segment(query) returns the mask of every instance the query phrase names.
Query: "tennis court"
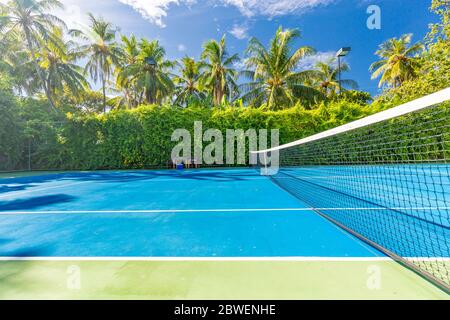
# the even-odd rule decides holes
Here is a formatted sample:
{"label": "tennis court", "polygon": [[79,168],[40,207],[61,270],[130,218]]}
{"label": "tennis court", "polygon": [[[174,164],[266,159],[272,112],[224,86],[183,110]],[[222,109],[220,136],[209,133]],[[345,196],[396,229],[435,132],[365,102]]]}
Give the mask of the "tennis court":
{"label": "tennis court", "polygon": [[[114,272],[114,279],[125,272],[128,285],[144,285],[135,279],[146,270],[152,270],[151,275],[164,279],[172,278],[175,267],[176,278],[195,276],[192,265],[207,278],[212,278],[210,285],[220,298],[217,287],[224,287],[224,275],[237,280],[244,272],[246,281],[255,281],[254,288],[267,293],[261,297],[270,297],[268,291],[277,289],[270,285],[255,284],[267,276],[284,288],[286,297],[295,297],[294,292],[305,294],[299,279],[308,275],[313,277],[309,281],[326,282],[325,277],[335,283],[341,276],[348,283],[357,282],[348,295],[381,294],[366,288],[368,266],[378,265],[385,270],[387,279],[392,279],[391,284],[384,284],[390,293],[397,284],[414,297],[445,297],[443,293],[416,275],[393,262],[381,252],[320,216],[308,205],[284,190],[254,169],[215,170],[96,172],[61,173],[2,179],[0,199],[0,252],[4,273],[11,274],[24,267],[24,283],[29,284],[30,271],[34,282],[40,283],[43,288],[56,281],[53,276],[64,284],[67,266],[77,261],[95,281],[111,282],[98,274]],[[181,284],[167,283],[176,298],[180,293],[176,290]],[[149,284],[164,287],[160,281],[151,277]],[[255,292],[251,291],[243,297],[255,297]],[[68,290],[52,289],[60,295]],[[161,297],[158,290],[152,296]],[[298,284],[292,288],[289,282]],[[309,280],[303,279],[303,286]]]}
{"label": "tennis court", "polygon": [[335,257],[381,257],[381,253],[336,227],[315,213],[307,206],[252,169],[232,170],[119,172],[61,174],[4,180],[0,203],[1,214],[0,221],[1,233],[6,241],[0,248],[1,256],[11,256],[102,257],[126,256],[131,257],[171,257],[274,257],[278,256]]}
{"label": "tennis court", "polygon": [[[195,299],[324,298],[414,298],[448,299],[450,280],[450,138],[449,106],[450,88],[435,94],[313,136],[271,149],[252,152],[254,168],[146,171],[105,171],[48,173],[25,175],[5,174],[0,180],[0,245],[1,275],[0,296],[16,297],[119,298],[191,298]],[[64,284],[72,266],[83,270],[85,282],[81,291],[71,292]],[[279,165],[275,171],[267,160],[278,157]]]}

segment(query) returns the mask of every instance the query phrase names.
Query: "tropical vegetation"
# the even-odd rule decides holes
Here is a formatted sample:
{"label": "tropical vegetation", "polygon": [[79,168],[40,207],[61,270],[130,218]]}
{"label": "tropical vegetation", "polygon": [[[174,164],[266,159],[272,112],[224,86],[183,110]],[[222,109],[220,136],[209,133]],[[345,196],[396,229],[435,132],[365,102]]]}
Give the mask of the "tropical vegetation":
{"label": "tropical vegetation", "polygon": [[372,80],[381,77],[379,85],[381,86],[385,84],[395,87],[401,86],[405,81],[417,78],[420,65],[420,60],[418,57],[424,48],[423,44],[419,43],[411,44],[413,34],[406,34],[398,38],[393,38],[380,45],[380,49],[375,53],[381,58],[370,66],[370,70],[373,71]]}
{"label": "tropical vegetation", "polygon": [[[58,0],[11,0],[5,4],[1,4],[1,16],[0,25],[3,35],[1,41],[2,47],[15,49],[2,52],[15,52],[10,57],[2,56],[2,60],[11,62],[9,74],[22,75],[14,89],[24,91],[28,97],[37,97],[43,93],[54,110],[63,109],[64,98],[93,96],[91,85],[100,84],[101,106],[88,110],[104,113],[113,109],[132,109],[144,104],[170,104],[187,107],[191,104],[206,104],[210,102],[210,107],[231,103],[248,107],[264,107],[268,109],[284,109],[300,104],[308,104],[322,100],[337,92],[337,68],[330,65],[328,71],[320,67],[310,70],[298,70],[299,63],[306,57],[316,52],[311,46],[294,47],[294,43],[300,36],[299,30],[279,28],[266,48],[257,38],[251,39],[245,55],[241,58],[238,53],[230,53],[225,36],[218,40],[212,39],[204,43],[202,53],[198,60],[187,56],[178,61],[167,60],[165,50],[157,40],[139,39],[134,36],[121,35],[118,28],[102,18],[88,14],[89,25],[81,30],[68,30],[64,22],[57,17],[46,12],[63,6]],[[354,81],[342,80],[339,87],[355,89]],[[344,72],[349,69],[345,62],[340,71]]]}
{"label": "tropical vegetation", "polygon": [[307,70],[297,71],[298,65],[301,59],[316,52],[312,47],[304,46],[293,49],[293,43],[300,35],[299,30],[283,30],[280,26],[267,48],[256,38],[251,38],[247,51],[248,57],[246,61],[246,66],[251,70],[242,72],[252,81],[242,86],[243,95],[242,98],[245,102],[249,102],[253,105],[264,105],[269,109],[280,109],[284,107],[294,105],[297,101],[308,100],[320,94],[318,90],[308,85],[308,79],[314,79],[316,76],[316,70]]}
{"label": "tropical vegetation", "polygon": [[[88,43],[80,46],[80,55],[88,59],[88,60],[85,66],[85,73],[89,73],[89,74],[94,82],[101,81],[103,98],[103,111],[106,112],[106,86],[113,72],[115,64],[117,66],[122,52],[120,47],[115,41],[117,30],[109,23],[100,18],[96,18],[91,14],[89,14],[90,26],[86,32],[78,31],[72,31],[72,34],[76,34]],[[13,0],[16,1],[26,1],[24,0]]]}
{"label": "tropical vegetation", "polygon": [[230,51],[225,37],[205,41],[200,57],[186,56],[177,61],[170,60],[159,41],[121,34],[119,28],[100,17],[89,15],[89,25],[81,30],[68,30],[64,22],[50,12],[63,5],[57,0],[11,0],[0,6],[0,170],[27,168],[55,169],[136,168],[160,165],[168,160],[171,143],[169,135],[173,128],[191,127],[193,121],[200,120],[214,128],[281,128],[281,142],[286,142],[344,123],[450,86],[450,14],[447,0],[432,0],[431,8],[441,19],[430,27],[430,31],[422,41],[414,42],[412,34],[400,35],[381,44],[370,70],[374,79],[380,79],[380,95],[374,98],[359,90],[356,81],[345,76],[350,67],[344,59],[339,65],[334,57],[320,62],[309,68],[302,67],[302,61],[315,53],[315,49],[307,45],[296,46],[302,38],[299,30],[279,28],[269,43],[265,44],[255,38],[250,39],[247,50],[241,55]]}

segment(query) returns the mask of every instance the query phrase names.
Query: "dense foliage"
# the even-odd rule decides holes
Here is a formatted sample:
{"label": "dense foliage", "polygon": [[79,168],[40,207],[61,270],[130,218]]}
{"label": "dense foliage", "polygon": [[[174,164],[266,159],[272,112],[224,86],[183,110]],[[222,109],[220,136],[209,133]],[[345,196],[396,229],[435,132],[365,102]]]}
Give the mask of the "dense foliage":
{"label": "dense foliage", "polygon": [[439,22],[430,26],[430,30],[424,41],[426,48],[422,53],[419,59],[419,68],[416,72],[419,77],[405,81],[401,86],[394,88],[389,88],[374,102],[378,105],[382,105],[385,109],[432,93],[450,87],[450,6],[447,0],[433,0],[431,10],[441,17]]}
{"label": "dense foliage", "polygon": [[7,79],[3,78],[0,81],[0,165],[0,170],[3,169],[13,168],[17,166],[21,158],[21,153],[22,151],[21,146],[23,143],[23,127],[19,124],[18,109],[18,102],[14,96]]}
{"label": "dense foliage", "polygon": [[[301,36],[299,30],[279,28],[266,48],[257,38],[252,38],[244,55],[230,52],[225,36],[218,40],[212,39],[205,42],[200,58],[186,57],[177,62],[167,59],[165,50],[158,41],[124,35],[119,36],[119,28],[100,17],[88,15],[89,25],[76,30],[68,30],[63,20],[49,13],[63,5],[57,0],[10,0],[0,4],[0,43],[1,71],[13,75],[13,86],[15,90],[36,97],[44,94],[52,110],[63,109],[68,95],[70,98],[84,96],[92,90],[91,84],[100,84],[101,106],[78,111],[105,112],[115,108],[135,108],[142,104],[173,104],[188,107],[193,100],[210,102],[211,107],[240,100],[245,106],[258,108],[263,105],[268,109],[281,109],[293,107],[298,103],[305,104],[313,99],[322,100],[336,93],[337,86],[343,91],[356,88],[355,81],[346,79],[338,83],[337,73],[350,70],[345,63],[339,70],[334,60],[320,63],[310,70],[298,70],[302,59],[316,51],[310,46],[294,47],[294,41]],[[244,78],[249,78],[250,82],[241,85]]]}
{"label": "dense foliage", "polygon": [[204,130],[211,128],[218,129],[224,132],[228,129],[280,129],[281,143],[286,143],[367,115],[373,112],[372,108],[358,103],[344,100],[337,102],[323,103],[313,110],[307,110],[300,106],[278,111],[267,111],[261,108],[237,108],[233,106],[226,106],[218,108],[205,108],[199,107],[183,108],[149,105],[130,110],[117,110],[106,114],[78,115],[69,113],[63,122],[56,115],[50,120],[27,101],[22,107],[27,112],[27,116],[22,115],[26,120],[21,127],[15,125],[16,121],[10,123],[11,128],[2,125],[6,139],[1,141],[7,148],[2,147],[0,157],[8,156],[16,160],[1,163],[0,170],[27,169],[29,152],[31,152],[31,169],[119,169],[164,167],[170,159],[170,153],[175,144],[170,138],[174,129],[183,128],[193,131],[195,121],[202,121]]}
{"label": "dense foliage", "polygon": [[[357,82],[345,78],[339,84],[337,71],[345,72],[350,67],[344,62],[339,71],[334,60],[319,63],[313,70],[298,70],[297,63],[315,50],[309,47],[293,48],[292,39],[299,36],[298,31],[279,29],[267,48],[255,38],[250,41],[244,62],[247,70],[237,70],[238,55],[228,52],[225,39],[207,41],[199,61],[188,56],[180,61],[168,61],[164,50],[157,41],[124,36],[117,42],[115,27],[100,18],[90,16],[90,30],[68,32],[62,21],[45,13],[49,6],[58,5],[58,1],[12,0],[5,5],[0,4],[0,124],[0,170],[37,169],[119,169],[161,167],[168,163],[173,145],[170,138],[174,129],[183,128],[192,130],[194,121],[202,121],[204,129],[213,128],[223,131],[227,129],[280,129],[282,143],[286,143],[348,122],[450,86],[450,14],[447,0],[433,0],[431,9],[442,18],[439,23],[432,25],[426,38],[418,44],[412,44],[410,36],[400,36],[381,45],[377,53],[381,58],[371,67],[382,80],[383,93],[372,102],[370,94],[356,90]],[[25,16],[21,10],[35,3],[40,9]],[[88,77],[101,84],[101,91],[91,90]],[[250,82],[239,84],[239,77],[246,77]],[[345,90],[338,92],[341,85]]]}

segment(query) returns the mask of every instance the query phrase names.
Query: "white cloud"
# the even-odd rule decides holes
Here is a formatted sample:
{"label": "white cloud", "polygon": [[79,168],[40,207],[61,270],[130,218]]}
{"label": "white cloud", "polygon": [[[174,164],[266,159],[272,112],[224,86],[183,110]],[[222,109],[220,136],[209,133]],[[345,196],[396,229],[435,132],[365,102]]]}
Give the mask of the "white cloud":
{"label": "white cloud", "polygon": [[80,29],[88,24],[88,19],[87,15],[80,6],[74,3],[70,2],[66,3],[63,9],[56,9],[55,14],[63,20],[67,25],[69,29]]}
{"label": "white cloud", "polygon": [[242,40],[248,37],[248,27],[246,26],[240,26],[236,24],[235,24],[229,32],[231,34],[238,39]]}
{"label": "white cloud", "polygon": [[[215,0],[215,2],[237,7],[243,15],[250,17],[258,15],[263,15],[272,17],[297,12],[303,12],[318,6],[329,4],[340,0]],[[160,27],[165,27],[164,18],[168,16],[168,11],[171,5],[179,5],[183,4],[188,6],[196,4],[198,0],[118,0],[119,2],[131,6],[134,10],[138,12],[146,19],[152,23]],[[238,33],[243,29],[236,29],[237,38],[244,37],[244,33]]]}
{"label": "white cloud", "polygon": [[186,51],[186,46],[183,44],[179,44],[177,47],[178,51],[182,52]]}
{"label": "white cloud", "polygon": [[315,54],[310,56],[304,57],[306,58],[301,59],[298,66],[299,70],[310,70],[315,69],[316,64],[319,62],[326,62],[335,57],[336,53],[337,52],[331,51],[327,52],[318,52]]}
{"label": "white cloud", "polygon": [[[244,16],[251,17],[261,15],[272,17],[292,13],[300,13],[321,5],[326,5],[340,0],[214,0],[206,3],[214,7],[218,4],[223,4],[236,7]],[[117,1],[131,7],[147,20],[160,27],[165,27],[164,18],[166,18],[170,7],[182,5],[190,6],[196,4],[198,0],[119,0]],[[66,6],[64,17],[68,19],[70,24],[85,20],[85,18],[80,19],[80,13],[78,8],[88,7],[92,11],[98,12],[94,9],[113,6],[114,2],[106,0],[97,1],[87,0],[64,0],[62,1]],[[244,37],[243,29],[236,29],[236,38]],[[9,0],[0,0],[0,3],[5,3]],[[213,20],[217,23],[217,17]],[[84,14],[84,10],[80,11]]]}
{"label": "white cloud", "polygon": [[145,19],[156,25],[160,27],[165,27],[163,20],[167,15],[168,10],[170,5],[179,5],[182,3],[188,5],[196,4],[196,0],[119,0],[120,2],[130,6],[135,10],[141,14]]}
{"label": "white cloud", "polygon": [[[93,0],[64,0],[60,2],[62,2],[65,8],[60,9],[56,9],[52,10],[52,14],[56,15],[60,18],[67,24],[69,28],[75,28],[79,27],[81,23],[87,22],[87,16],[85,12],[81,8],[81,6],[84,6]],[[0,4],[6,4],[11,0],[0,0]]]}
{"label": "white cloud", "polygon": [[241,71],[245,70],[247,69],[246,64],[246,59],[242,59],[234,63],[234,65],[233,65],[236,70]]}
{"label": "white cloud", "polygon": [[248,17],[252,17],[258,15],[263,15],[271,17],[300,12],[304,12],[315,7],[332,3],[338,0],[220,0],[225,4],[237,7],[242,14]]}

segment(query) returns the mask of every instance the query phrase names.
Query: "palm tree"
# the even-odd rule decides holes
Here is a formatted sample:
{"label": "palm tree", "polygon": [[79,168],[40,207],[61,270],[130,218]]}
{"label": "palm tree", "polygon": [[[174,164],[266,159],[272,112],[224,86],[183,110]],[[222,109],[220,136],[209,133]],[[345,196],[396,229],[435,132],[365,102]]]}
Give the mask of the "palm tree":
{"label": "palm tree", "polygon": [[201,62],[200,66],[204,71],[202,78],[203,85],[210,90],[213,96],[214,105],[220,105],[224,97],[233,98],[238,92],[238,87],[236,83],[238,75],[238,71],[232,67],[240,60],[237,54],[235,54],[230,56],[227,51],[226,48],[225,36],[223,36],[220,42],[213,40],[206,42],[203,47],[204,49],[200,57],[205,61]]}
{"label": "palm tree", "polygon": [[131,108],[137,107],[142,101],[142,92],[138,89],[133,81],[128,81],[128,79],[122,79],[123,71],[126,68],[137,63],[140,51],[138,41],[136,37],[133,35],[130,37],[122,36],[121,40],[122,40],[121,46],[123,53],[119,66],[116,67],[116,79],[115,86],[116,84],[116,89],[123,93],[122,97],[117,97],[116,99],[119,105],[124,105]]}
{"label": "palm tree", "polygon": [[341,79],[339,83],[339,73],[348,72],[350,69],[349,65],[345,62],[340,64],[340,69],[336,62],[337,59],[334,57],[324,62],[320,62],[316,63],[315,69],[317,70],[315,81],[319,90],[325,95],[329,97],[334,96],[339,91],[340,87],[349,87],[352,89],[357,89],[358,85],[356,81],[349,79]]}
{"label": "palm tree", "polygon": [[85,68],[85,73],[89,73],[92,79],[96,82],[100,81],[102,86],[103,102],[103,111],[106,112],[106,86],[109,79],[113,72],[114,66],[119,64],[122,53],[120,46],[115,41],[117,29],[115,29],[111,23],[107,22],[101,18],[96,18],[91,14],[89,14],[90,25],[90,29],[82,33],[78,32],[76,34],[88,42],[80,48],[82,55],[83,56],[88,58]]}
{"label": "palm tree", "polygon": [[165,59],[165,51],[156,40],[150,42],[143,38],[139,44],[140,51],[137,57],[136,62],[123,67],[118,77],[120,85],[125,86],[129,86],[133,85],[138,90],[142,92],[146,103],[151,104],[162,103],[163,99],[168,96],[173,92],[174,86],[170,76],[169,70],[173,67],[173,63]]}
{"label": "palm tree", "polygon": [[370,66],[370,70],[372,73],[372,79],[375,79],[381,76],[379,84],[380,88],[384,83],[395,87],[401,86],[403,82],[417,77],[417,71],[420,66],[418,55],[423,51],[424,47],[422,44],[418,43],[411,45],[412,38],[412,34],[406,34],[398,38],[392,38],[380,45],[380,49],[376,53],[381,59]]}
{"label": "palm tree", "polygon": [[240,86],[243,93],[242,98],[245,103],[251,102],[254,105],[265,104],[268,109],[277,109],[283,106],[287,107],[293,105],[300,98],[310,99],[316,96],[321,96],[320,92],[307,84],[308,79],[315,76],[316,72],[312,70],[298,71],[297,68],[301,59],[316,52],[312,47],[304,46],[292,51],[293,41],[300,37],[299,31],[295,29],[291,29],[284,30],[280,27],[276,32],[275,36],[270,42],[269,48],[266,49],[260,41],[255,38],[251,39],[248,46],[246,64],[248,70],[241,73],[252,81]]}
{"label": "palm tree", "polygon": [[38,54],[39,65],[45,77],[46,86],[53,98],[55,98],[56,93],[63,93],[66,88],[74,95],[78,95],[79,92],[89,87],[88,83],[83,74],[83,69],[74,62],[80,57],[76,45],[73,41],[69,40],[67,41],[63,39],[62,29],[56,29],[52,32],[61,39],[57,44],[51,43]]}
{"label": "palm tree", "polygon": [[24,48],[17,37],[12,37],[11,35],[4,41],[0,42],[0,69],[10,76],[9,78],[14,89],[20,94],[25,94],[29,96],[42,92],[42,83],[36,73],[33,61],[31,60],[29,51]]}
{"label": "palm tree", "polygon": [[55,105],[51,96],[49,88],[46,85],[44,75],[38,64],[37,51],[44,45],[58,42],[52,32],[55,26],[59,26],[65,28],[64,22],[48,12],[56,8],[63,8],[63,5],[57,0],[11,0],[6,4],[0,4],[1,11],[5,14],[0,17],[0,30],[3,34],[6,37],[12,34],[25,39],[26,46],[29,51],[34,68],[46,96],[53,110],[56,110]]}
{"label": "palm tree", "polygon": [[200,64],[193,59],[189,57],[184,57],[180,62],[176,62],[179,68],[180,74],[174,77],[174,83],[177,85],[176,90],[176,95],[175,104],[184,104],[188,103],[192,99],[201,99],[205,97],[200,81],[201,79]]}

